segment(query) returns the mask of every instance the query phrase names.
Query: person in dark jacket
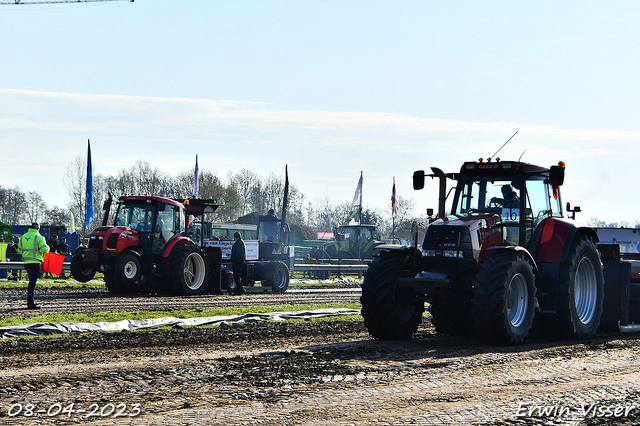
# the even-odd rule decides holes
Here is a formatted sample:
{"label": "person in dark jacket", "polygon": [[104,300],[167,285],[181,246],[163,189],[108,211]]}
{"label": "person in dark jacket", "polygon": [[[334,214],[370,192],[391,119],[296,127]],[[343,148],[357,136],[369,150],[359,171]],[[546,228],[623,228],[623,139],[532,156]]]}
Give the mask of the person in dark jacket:
{"label": "person in dark jacket", "polygon": [[[70,247],[65,237],[61,237],[60,242],[56,248],[56,252],[61,255],[68,256],[71,254],[70,251]],[[60,277],[61,278],[66,279],[67,277],[64,272],[64,268]]]}
{"label": "person in dark jacket", "polygon": [[242,283],[241,276],[245,263],[246,259],[245,254],[245,246],[240,233],[236,231],[234,234],[234,243],[232,247],[231,254],[231,259],[233,274],[233,278],[236,285],[235,294],[241,294],[245,293]]}

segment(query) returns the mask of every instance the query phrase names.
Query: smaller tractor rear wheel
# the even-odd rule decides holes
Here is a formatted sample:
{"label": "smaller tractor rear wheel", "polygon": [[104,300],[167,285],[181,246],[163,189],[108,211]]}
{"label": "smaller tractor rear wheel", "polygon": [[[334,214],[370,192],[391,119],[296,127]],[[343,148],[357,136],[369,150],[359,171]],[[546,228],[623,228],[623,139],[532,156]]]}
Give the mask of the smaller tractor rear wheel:
{"label": "smaller tractor rear wheel", "polygon": [[265,281],[266,285],[272,288],[273,293],[281,294],[285,292],[288,288],[289,282],[289,271],[287,267],[284,263],[280,262],[272,262],[267,269],[267,278]]}
{"label": "smaller tractor rear wheel", "polygon": [[533,323],[536,290],[535,283],[535,277],[531,263],[523,257],[512,254],[504,254],[494,253],[482,262],[477,273],[474,285],[473,318],[477,333],[488,343],[516,345],[523,342],[527,337]]}
{"label": "smaller tractor rear wheel", "polygon": [[70,269],[71,274],[76,281],[83,282],[87,282],[94,278],[96,271],[95,265],[89,263],[83,262],[83,255],[82,250],[74,254],[71,260]]}
{"label": "smaller tractor rear wheel", "polygon": [[114,272],[115,278],[123,284],[125,288],[130,286],[134,286],[140,281],[142,274],[141,262],[138,256],[131,253],[124,253],[116,261],[114,267]]}
{"label": "smaller tractor rear wheel", "polygon": [[114,275],[112,272],[106,272],[105,271],[104,276],[105,285],[108,291],[112,293],[120,293],[124,291],[123,286],[120,282]]}
{"label": "smaller tractor rear wheel", "polygon": [[202,294],[206,287],[210,271],[209,261],[202,250],[197,246],[189,244],[179,244],[174,246],[164,265],[164,270],[165,280],[167,280],[166,287],[174,289],[178,294],[191,295]]}

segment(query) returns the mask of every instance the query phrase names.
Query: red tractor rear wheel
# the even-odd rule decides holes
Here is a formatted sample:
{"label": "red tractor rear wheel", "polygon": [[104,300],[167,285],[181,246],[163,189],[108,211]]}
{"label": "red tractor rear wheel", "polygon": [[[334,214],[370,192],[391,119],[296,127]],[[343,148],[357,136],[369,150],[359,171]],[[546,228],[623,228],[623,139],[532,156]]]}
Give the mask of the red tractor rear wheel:
{"label": "red tractor rear wheel", "polygon": [[179,294],[189,295],[202,294],[206,288],[210,272],[209,262],[203,251],[198,246],[187,244],[177,244],[172,250],[165,263],[164,272],[165,288],[170,289]]}
{"label": "red tractor rear wheel", "polygon": [[593,337],[599,325],[603,307],[604,291],[604,284],[603,269],[595,243],[588,236],[580,235],[572,242],[570,251],[566,261],[561,264],[558,291],[558,301],[556,318],[558,334],[566,338],[583,339]]}

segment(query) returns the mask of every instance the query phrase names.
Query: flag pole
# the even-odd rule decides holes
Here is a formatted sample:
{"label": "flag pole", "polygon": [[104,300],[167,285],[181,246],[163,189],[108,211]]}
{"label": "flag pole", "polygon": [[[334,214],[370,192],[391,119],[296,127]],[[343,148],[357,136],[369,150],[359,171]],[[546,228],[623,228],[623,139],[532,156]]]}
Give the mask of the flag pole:
{"label": "flag pole", "polygon": [[[87,238],[86,237],[86,229],[88,204],[88,180],[89,162],[88,164],[89,158],[89,154],[87,156],[87,163],[85,171],[85,191],[84,210],[84,214],[83,239]],[[89,153],[90,145],[90,139],[88,139],[88,153]]]}
{"label": "flag pole", "polygon": [[85,207],[85,223],[83,227],[83,238],[86,238],[86,231],[90,229],[90,222],[94,220],[93,199],[93,190],[92,167],[90,141],[88,138],[87,164],[86,175]]}
{"label": "flag pole", "polygon": [[[357,237],[358,235],[358,241],[359,241],[362,229],[362,203],[363,195],[362,197],[363,189],[363,184],[362,186],[360,192],[359,213],[359,223],[360,227],[358,230]],[[358,244],[358,258],[361,259],[362,255],[361,250],[362,248],[360,244]],[[361,182],[363,183],[363,171],[361,171],[360,183]]]}

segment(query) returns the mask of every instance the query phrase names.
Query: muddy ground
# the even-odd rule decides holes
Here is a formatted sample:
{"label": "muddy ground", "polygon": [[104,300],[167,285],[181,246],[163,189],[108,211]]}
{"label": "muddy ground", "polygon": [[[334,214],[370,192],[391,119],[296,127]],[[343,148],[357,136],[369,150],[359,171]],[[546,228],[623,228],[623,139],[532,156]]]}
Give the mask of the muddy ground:
{"label": "muddy ground", "polygon": [[[371,338],[358,320],[235,324],[216,327],[182,328],[137,332],[95,333],[51,338],[9,339],[0,342],[0,424],[233,425],[398,425],[483,424],[497,425],[640,424],[639,335],[598,336],[586,342],[557,342],[535,334],[527,344],[516,347],[486,346],[472,337],[436,335],[426,314],[422,325],[412,341],[386,342]],[[358,301],[358,287],[348,291],[290,292],[280,295],[174,297],[129,295],[116,296],[95,288],[38,290],[38,301],[44,308],[36,314],[51,312],[96,312],[103,310],[179,309],[270,304],[349,302]],[[23,290],[0,289],[2,317],[33,314],[23,309]]]}

